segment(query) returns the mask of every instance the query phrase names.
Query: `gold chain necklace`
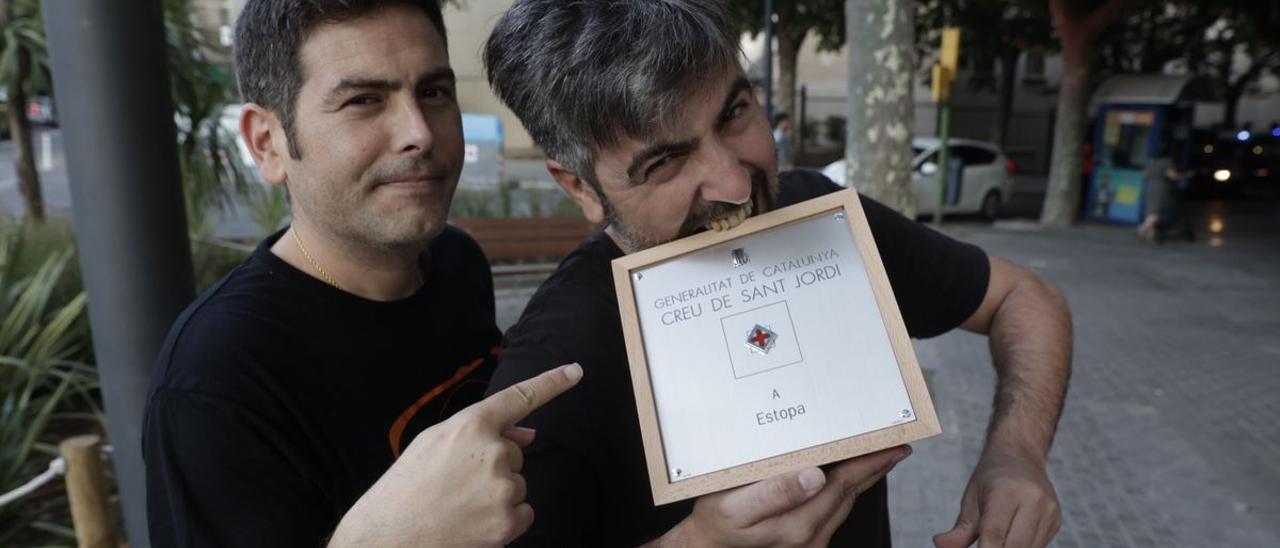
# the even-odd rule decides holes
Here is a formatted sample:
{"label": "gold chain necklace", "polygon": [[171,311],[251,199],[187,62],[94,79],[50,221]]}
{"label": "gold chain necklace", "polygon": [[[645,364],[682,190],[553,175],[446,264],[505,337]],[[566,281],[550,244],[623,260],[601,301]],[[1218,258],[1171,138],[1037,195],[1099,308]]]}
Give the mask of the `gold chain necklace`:
{"label": "gold chain necklace", "polygon": [[296,229],[296,225],[292,225],[290,231],[296,244],[304,256],[311,265],[319,274],[322,280],[336,288],[344,291],[341,285],[331,276],[327,272],[309,253],[299,237]]}

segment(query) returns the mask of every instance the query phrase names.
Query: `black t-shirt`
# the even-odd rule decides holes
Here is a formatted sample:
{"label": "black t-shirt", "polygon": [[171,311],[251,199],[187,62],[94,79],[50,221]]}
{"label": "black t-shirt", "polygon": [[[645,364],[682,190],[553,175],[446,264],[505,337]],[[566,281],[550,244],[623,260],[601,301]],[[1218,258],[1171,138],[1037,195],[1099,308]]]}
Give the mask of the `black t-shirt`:
{"label": "black t-shirt", "polygon": [[[531,415],[523,424],[537,429],[536,441],[527,449],[523,473],[528,485],[528,500],[537,514],[531,529],[515,544],[535,546],[636,546],[661,536],[691,512],[693,500],[655,507],[652,500],[609,261],[624,254],[603,232],[588,240],[567,258],[535,294],[518,323],[508,331],[490,393],[567,362],[579,362],[586,372],[581,384]],[[910,335],[917,337],[932,337],[957,327],[976,310],[985,294],[990,266],[983,250],[959,242],[905,218],[865,196],[861,201]],[[832,540],[832,546],[890,546],[886,485],[883,481],[859,498],[849,519]],[[841,189],[816,172],[795,171],[782,174],[780,206],[789,205]]]}
{"label": "black t-shirt", "polygon": [[288,265],[269,250],[280,233],[263,242],[246,261],[194,302],[173,325],[154,372],[143,429],[151,542],[157,546],[320,546],[356,499],[381,476],[417,433],[480,399],[493,369],[500,333],[495,325],[492,279],[486,259],[473,240],[449,226],[421,257],[426,284],[410,298],[380,303],[342,292]]}

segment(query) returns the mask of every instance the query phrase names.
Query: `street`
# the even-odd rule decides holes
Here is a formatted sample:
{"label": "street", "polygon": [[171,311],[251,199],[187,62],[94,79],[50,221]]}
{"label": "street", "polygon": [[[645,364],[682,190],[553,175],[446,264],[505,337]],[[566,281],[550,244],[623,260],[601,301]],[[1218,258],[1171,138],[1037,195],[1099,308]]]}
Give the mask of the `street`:
{"label": "street", "polygon": [[[64,214],[69,218],[71,199],[60,130],[33,126],[33,151],[42,185],[47,210],[54,215]],[[0,218],[21,216],[23,212],[23,201],[17,185],[17,179],[14,161],[14,144],[11,139],[0,140]]]}
{"label": "street", "polygon": [[[1065,514],[1057,547],[1231,546],[1240,548],[1280,546],[1280,466],[1280,425],[1271,419],[1280,413],[1280,310],[1280,208],[1275,204],[1217,204],[1200,211],[1197,243],[1173,242],[1160,247],[1138,241],[1129,227],[1086,225],[1066,230],[1046,230],[1018,223],[951,226],[951,233],[1034,270],[1064,290],[1073,310],[1075,330],[1074,373],[1066,408],[1049,466]],[[894,537],[900,546],[927,546],[931,535],[951,527],[967,477],[978,457],[993,395],[993,376],[985,338],[959,332],[915,344],[923,367],[927,369],[945,435],[918,444],[916,455],[897,468],[891,481]]]}
{"label": "street", "polygon": [[[40,179],[47,215],[71,219],[72,200],[60,128],[33,127],[33,150]],[[214,237],[238,241],[255,240],[261,237],[261,231],[254,222],[246,207],[237,199],[227,211],[212,210],[208,213],[213,224]],[[23,199],[17,185],[17,178],[14,163],[14,146],[12,140],[2,140],[0,144],[0,218],[19,217],[25,214]]]}

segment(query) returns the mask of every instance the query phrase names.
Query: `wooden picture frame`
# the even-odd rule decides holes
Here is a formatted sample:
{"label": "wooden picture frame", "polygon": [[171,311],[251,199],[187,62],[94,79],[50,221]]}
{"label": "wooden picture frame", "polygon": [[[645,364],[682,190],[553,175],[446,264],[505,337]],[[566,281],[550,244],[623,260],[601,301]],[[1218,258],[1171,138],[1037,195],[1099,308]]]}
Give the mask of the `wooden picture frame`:
{"label": "wooden picture frame", "polygon": [[[831,463],[940,434],[941,429],[906,329],[856,191],[841,191],[749,218],[735,228],[723,232],[707,231],[619,258],[612,261],[612,266],[644,448],[654,503],[660,505],[739,486],[805,467]],[[849,305],[850,310],[858,309],[864,318],[879,317],[884,332],[877,333],[873,326],[864,325],[860,332],[877,341],[879,336],[888,339],[875,374],[892,383],[895,374],[900,376],[903,391],[895,401],[910,401],[900,412],[902,417],[887,426],[878,426],[871,430],[801,448],[781,448],[777,454],[763,454],[746,462],[737,463],[720,468],[712,467],[695,472],[686,472],[668,462],[668,452],[675,453],[675,448],[665,447],[659,409],[665,407],[668,418],[680,416],[683,409],[673,407],[678,397],[671,395],[671,402],[659,402],[654,385],[673,386],[673,380],[691,370],[682,363],[679,369],[667,362],[676,361],[668,359],[661,364],[649,362],[650,354],[670,356],[670,351],[657,352],[659,345],[676,343],[657,342],[669,339],[664,333],[677,333],[669,329],[680,329],[677,325],[655,334],[646,347],[644,324],[656,326],[655,313],[641,308],[637,298],[638,284],[652,283],[643,280],[645,272],[651,273],[650,280],[663,280],[657,274],[670,271],[678,261],[686,261],[680,268],[687,268],[707,264],[704,257],[711,252],[721,252],[729,246],[763,240],[772,233],[775,240],[796,232],[786,232],[819,230],[838,241],[847,237],[857,252],[848,257],[831,252],[831,261],[825,268],[845,266],[840,272],[839,284],[830,281],[830,287],[845,288],[850,292],[857,291],[862,283],[869,284],[869,295],[874,295],[874,303],[837,303],[837,306]],[[728,364],[734,375],[715,373],[725,379],[710,387],[704,382],[688,390],[697,390],[698,397],[704,393],[709,401],[714,401],[718,394],[715,390],[730,391],[744,390],[739,385],[731,384],[737,380],[763,383],[766,375],[775,379],[796,381],[799,376],[837,371],[842,375],[861,375],[850,370],[863,366],[845,365],[839,350],[827,349],[825,356],[834,353],[841,357],[836,365],[829,359],[815,366],[804,361],[801,347],[803,336],[796,330],[792,314],[806,314],[805,310],[791,311],[792,306],[783,299],[785,309],[771,309],[768,313],[784,314],[793,324],[787,327],[793,329],[795,351],[802,361],[791,361],[810,369],[788,369],[790,363],[770,369],[741,371],[732,363]],[[719,318],[724,337],[728,360],[732,362],[734,353],[746,352],[730,340],[734,334],[725,322],[737,313]],[[801,417],[806,421],[817,421],[818,429],[847,428],[839,421],[854,422],[853,418],[845,420],[844,407],[840,407],[841,421],[824,420],[830,413],[814,417]],[[760,335],[761,325],[756,323],[747,333],[745,345],[749,347],[773,335],[772,327],[763,329],[768,335]],[[749,261],[749,257],[739,255],[745,248],[732,249],[732,266],[741,266]],[[831,337],[826,337],[820,342],[809,342],[805,348],[836,346],[846,343],[840,341],[830,342]],[[732,451],[735,444],[716,446],[716,458],[731,459],[743,457],[729,454],[719,457],[720,452]],[[819,223],[834,220],[848,229],[848,234]],[[707,448],[681,448],[683,455],[705,454]],[[879,413],[886,410],[876,408],[872,414],[880,424],[889,419]],[[714,425],[697,425],[701,432],[720,432]],[[760,432],[762,439],[770,439],[772,433],[791,431],[776,430]],[[705,333],[709,321],[698,317],[697,321]],[[822,314],[831,314],[833,309],[829,306],[821,305]],[[667,324],[671,311],[667,311],[661,316],[663,325]],[[845,274],[854,271],[865,272],[865,278]],[[646,301],[656,307],[662,304],[662,298]],[[656,382],[652,375],[656,372],[666,376],[660,377],[664,382]],[[795,411],[794,407],[782,411],[783,418]],[[761,426],[765,424],[760,417],[767,414],[757,413],[755,417]],[[770,349],[762,347],[749,349],[767,353]],[[669,425],[673,440],[678,428]],[[798,242],[793,246],[788,243],[787,247],[802,247],[806,242]],[[804,274],[795,274],[797,287]],[[745,301],[749,296],[745,287],[741,298]],[[685,291],[678,294],[683,297],[697,293]],[[816,289],[812,292],[827,294],[827,289]],[[774,388],[772,397],[779,398],[779,390]],[[853,386],[857,383],[842,383],[838,386]],[[776,307],[776,302],[759,308]],[[793,294],[809,289],[793,289]],[[798,410],[803,414],[805,410],[803,403]],[[830,391],[828,386],[814,389]],[[705,313],[705,309],[699,306],[699,314]],[[745,280],[749,277],[744,273],[740,276]],[[679,401],[692,402],[697,400],[686,399]],[[769,249],[777,249],[778,245],[774,244]],[[675,296],[665,299],[674,302]],[[758,286],[749,291],[758,292]],[[809,302],[817,297],[810,295]],[[896,363],[896,373],[891,367]],[[886,393],[898,393],[889,389]],[[643,309],[646,316],[640,317]],[[785,361],[793,358],[778,358]],[[667,394],[676,394],[668,389]],[[759,454],[760,448],[753,448]],[[705,270],[710,267],[698,266]],[[733,267],[724,267],[728,271]]]}

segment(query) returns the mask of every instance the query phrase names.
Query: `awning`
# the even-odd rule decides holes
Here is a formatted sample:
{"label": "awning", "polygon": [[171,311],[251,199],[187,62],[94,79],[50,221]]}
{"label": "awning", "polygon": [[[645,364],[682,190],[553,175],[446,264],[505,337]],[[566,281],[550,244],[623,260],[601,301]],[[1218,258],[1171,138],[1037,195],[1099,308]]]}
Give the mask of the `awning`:
{"label": "awning", "polygon": [[1105,80],[1095,93],[1090,104],[1090,111],[1095,111],[1098,106],[1105,104],[1124,104],[1169,105],[1186,102],[1214,102],[1222,100],[1217,88],[1208,78],[1185,75],[1124,74],[1112,76]]}

